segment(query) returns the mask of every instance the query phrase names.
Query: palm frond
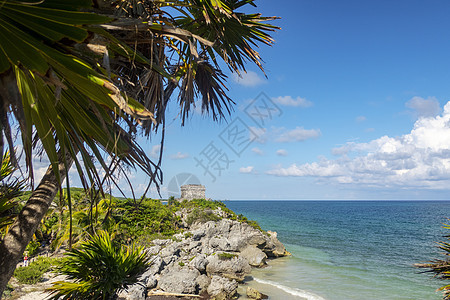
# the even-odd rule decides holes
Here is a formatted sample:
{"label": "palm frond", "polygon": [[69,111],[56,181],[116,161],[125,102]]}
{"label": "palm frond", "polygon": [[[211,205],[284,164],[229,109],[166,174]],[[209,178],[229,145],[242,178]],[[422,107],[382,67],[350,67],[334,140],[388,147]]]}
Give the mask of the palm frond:
{"label": "palm frond", "polygon": [[121,290],[137,282],[138,278],[145,270],[149,265],[149,258],[143,249],[135,246],[117,246],[112,241],[112,237],[106,231],[101,231],[94,235],[90,236],[90,240],[84,242],[78,247],[66,253],[67,260],[64,265],[59,270],[59,272],[68,276],[75,283],[69,282],[56,282],[52,287],[48,289],[52,295],[51,299],[74,299],[86,298],[93,299],[108,299]]}

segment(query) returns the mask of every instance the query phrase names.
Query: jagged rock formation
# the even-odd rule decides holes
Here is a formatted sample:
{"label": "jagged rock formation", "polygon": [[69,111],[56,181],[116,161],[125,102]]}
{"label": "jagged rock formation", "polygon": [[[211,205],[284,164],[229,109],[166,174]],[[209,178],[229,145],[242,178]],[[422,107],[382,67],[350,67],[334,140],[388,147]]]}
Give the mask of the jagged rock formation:
{"label": "jagged rock formation", "polygon": [[[141,277],[139,282],[120,294],[118,299],[145,299],[147,295],[162,293],[178,294],[204,295],[209,299],[231,299],[236,292],[238,285],[251,270],[251,266],[258,267],[265,266],[267,258],[289,255],[282,243],[278,241],[275,232],[264,233],[246,223],[224,218],[218,221],[211,221],[204,223],[194,223],[189,226],[187,225],[184,233],[175,235],[174,240],[154,240],[152,246],[147,249],[148,253],[153,256],[151,266]],[[223,211],[219,208],[213,213],[223,218]],[[190,212],[184,211],[180,215],[184,221]]]}

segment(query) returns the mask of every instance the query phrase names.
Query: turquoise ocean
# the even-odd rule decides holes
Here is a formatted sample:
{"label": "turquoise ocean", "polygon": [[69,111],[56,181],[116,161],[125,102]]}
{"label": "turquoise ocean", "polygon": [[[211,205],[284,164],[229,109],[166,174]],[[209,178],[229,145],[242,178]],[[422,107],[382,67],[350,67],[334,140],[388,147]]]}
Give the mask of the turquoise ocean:
{"label": "turquoise ocean", "polygon": [[[378,299],[382,300],[399,299],[435,300],[442,299],[441,293],[434,290],[444,284],[427,274],[421,273],[413,264],[428,261],[435,258],[442,258],[436,242],[442,240],[442,236],[450,232],[442,227],[450,215],[450,201],[226,201],[226,206],[238,213],[258,222],[264,230],[277,231],[279,239],[293,256],[268,261],[270,266],[262,269],[254,269],[246,284],[252,286],[269,295],[271,299],[345,300],[356,299]],[[240,290],[240,294],[245,294],[245,285]]]}

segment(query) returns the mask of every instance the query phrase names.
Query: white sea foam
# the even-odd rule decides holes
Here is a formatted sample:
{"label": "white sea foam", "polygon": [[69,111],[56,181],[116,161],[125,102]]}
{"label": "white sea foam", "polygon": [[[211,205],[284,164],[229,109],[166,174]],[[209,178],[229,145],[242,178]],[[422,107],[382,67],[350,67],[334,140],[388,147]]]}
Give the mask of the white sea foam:
{"label": "white sea foam", "polygon": [[253,277],[254,280],[259,283],[273,286],[284,291],[285,292],[295,296],[301,297],[308,300],[326,300],[326,299],[320,296],[310,292],[303,290],[295,288],[291,288],[272,281],[265,280]]}

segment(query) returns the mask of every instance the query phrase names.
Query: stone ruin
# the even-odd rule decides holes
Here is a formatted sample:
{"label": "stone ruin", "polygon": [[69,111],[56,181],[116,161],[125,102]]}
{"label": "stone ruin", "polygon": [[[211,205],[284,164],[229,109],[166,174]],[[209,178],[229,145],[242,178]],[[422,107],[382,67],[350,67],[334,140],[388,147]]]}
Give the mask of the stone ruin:
{"label": "stone ruin", "polygon": [[180,187],[181,193],[180,201],[187,200],[189,201],[195,199],[206,199],[205,192],[206,189],[205,186],[198,184],[186,184],[188,185],[183,185]]}

